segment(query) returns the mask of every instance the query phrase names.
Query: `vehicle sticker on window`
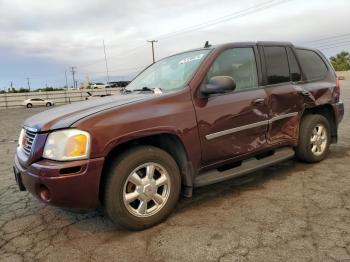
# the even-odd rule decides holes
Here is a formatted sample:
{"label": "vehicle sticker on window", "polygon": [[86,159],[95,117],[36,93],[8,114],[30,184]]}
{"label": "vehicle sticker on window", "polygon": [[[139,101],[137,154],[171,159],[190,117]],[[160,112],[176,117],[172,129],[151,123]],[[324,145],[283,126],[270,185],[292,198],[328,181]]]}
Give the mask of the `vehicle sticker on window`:
{"label": "vehicle sticker on window", "polygon": [[204,54],[200,54],[193,57],[191,57],[185,58],[179,61],[179,64],[183,64],[188,63],[193,61],[198,60],[202,58],[203,58]]}

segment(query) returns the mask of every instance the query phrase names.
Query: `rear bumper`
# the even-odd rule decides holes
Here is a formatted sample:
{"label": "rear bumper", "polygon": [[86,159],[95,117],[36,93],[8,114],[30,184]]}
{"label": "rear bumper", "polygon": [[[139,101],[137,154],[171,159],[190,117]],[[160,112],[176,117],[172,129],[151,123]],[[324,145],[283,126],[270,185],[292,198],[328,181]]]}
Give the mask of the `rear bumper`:
{"label": "rear bumper", "polygon": [[14,170],[16,174],[18,184],[22,183],[25,189],[42,201],[48,204],[56,206],[68,208],[91,209],[96,208],[99,204],[99,183],[104,161],[104,158],[100,158],[94,159],[65,162],[61,162],[46,160],[42,160],[32,164],[26,169],[21,166],[16,155]]}

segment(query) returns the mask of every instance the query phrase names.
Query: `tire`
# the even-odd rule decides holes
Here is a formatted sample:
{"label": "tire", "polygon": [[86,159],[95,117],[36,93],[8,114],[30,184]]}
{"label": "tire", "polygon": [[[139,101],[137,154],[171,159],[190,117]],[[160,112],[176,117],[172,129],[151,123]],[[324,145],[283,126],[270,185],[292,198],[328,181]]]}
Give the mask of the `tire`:
{"label": "tire", "polygon": [[28,108],[32,108],[34,106],[30,103],[29,103],[25,106]]}
{"label": "tire", "polygon": [[[138,146],[127,151],[115,159],[107,171],[107,177],[104,184],[104,207],[107,214],[113,222],[130,230],[140,230],[151,227],[159,223],[168,217],[177,203],[180,195],[181,185],[181,181],[179,169],[174,159],[165,151],[156,147],[150,146]],[[128,203],[126,199],[130,193],[138,195],[138,198]],[[150,166],[154,166],[154,172],[150,171],[148,173],[154,178],[148,181],[147,170],[153,170]],[[139,177],[146,184],[144,187],[139,182]],[[161,180],[167,181],[157,188],[156,183],[161,184]],[[135,177],[131,174],[137,174],[136,184],[133,182]],[[162,196],[163,203],[155,196]],[[156,204],[153,198],[157,200],[161,204]],[[152,197],[152,201],[147,199]],[[141,210],[139,214],[137,210]]]}
{"label": "tire", "polygon": [[46,107],[51,107],[53,105],[49,102],[47,102],[46,105]]}
{"label": "tire", "polygon": [[[324,159],[328,153],[331,139],[330,126],[329,122],[324,116],[316,114],[311,114],[305,116],[302,120],[300,127],[299,139],[299,143],[296,149],[296,156],[301,160],[305,162],[312,163],[318,162]],[[325,134],[316,136],[313,132],[320,132],[320,127],[324,127]],[[315,142],[310,141],[315,139]],[[316,146],[317,143],[321,144]]]}

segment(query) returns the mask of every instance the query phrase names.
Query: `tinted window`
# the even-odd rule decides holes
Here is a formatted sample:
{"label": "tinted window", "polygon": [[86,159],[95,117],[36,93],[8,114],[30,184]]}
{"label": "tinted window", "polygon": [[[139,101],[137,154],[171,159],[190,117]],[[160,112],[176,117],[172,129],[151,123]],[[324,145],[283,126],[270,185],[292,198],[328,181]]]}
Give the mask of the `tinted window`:
{"label": "tinted window", "polygon": [[258,86],[257,79],[257,71],[255,57],[253,48],[235,48],[223,51],[214,62],[208,72],[207,76],[207,80],[215,76],[230,76],[235,80],[236,84],[236,90],[242,90],[256,87]]}
{"label": "tinted window", "polygon": [[325,76],[328,70],[325,64],[321,58],[316,52],[309,50],[301,49],[297,49],[297,54],[302,68],[307,80],[311,80],[309,81],[323,79]]}
{"label": "tinted window", "polygon": [[297,82],[301,80],[301,74],[300,69],[295,56],[290,47],[287,48],[288,59],[290,71],[291,80],[294,82]]}
{"label": "tinted window", "polygon": [[264,47],[264,51],[265,55],[267,71],[268,84],[276,84],[280,83],[289,82],[290,80],[289,68],[288,63],[286,51],[284,47]]}

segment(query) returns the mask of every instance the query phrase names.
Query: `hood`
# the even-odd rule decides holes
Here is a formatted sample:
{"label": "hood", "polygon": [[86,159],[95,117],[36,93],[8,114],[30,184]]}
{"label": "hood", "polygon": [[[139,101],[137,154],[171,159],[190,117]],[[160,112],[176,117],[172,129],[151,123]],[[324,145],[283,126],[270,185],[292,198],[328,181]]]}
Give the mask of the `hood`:
{"label": "hood", "polygon": [[51,130],[69,127],[70,126],[81,119],[105,110],[121,106],[127,104],[154,97],[154,94],[130,94],[128,95],[116,95],[104,97],[96,99],[72,103],[72,104],[60,106],[56,108],[50,109],[37,114],[26,119],[24,123],[24,126],[36,129],[37,132],[41,132]]}

